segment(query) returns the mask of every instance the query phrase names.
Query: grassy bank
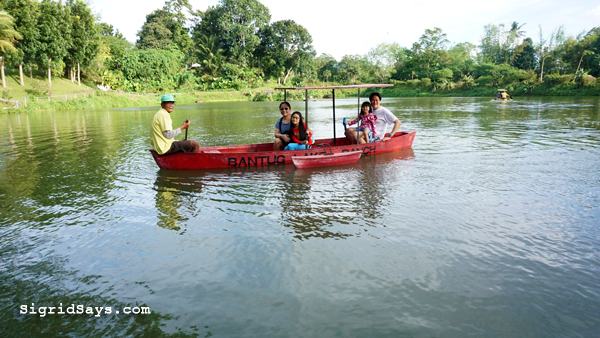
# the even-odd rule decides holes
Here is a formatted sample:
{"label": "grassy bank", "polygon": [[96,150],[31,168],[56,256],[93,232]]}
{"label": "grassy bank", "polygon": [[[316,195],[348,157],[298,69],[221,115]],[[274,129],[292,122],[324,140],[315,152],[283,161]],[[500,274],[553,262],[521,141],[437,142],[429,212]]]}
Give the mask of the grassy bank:
{"label": "grassy bank", "polygon": [[[123,107],[155,107],[159,105],[159,97],[164,93],[136,94],[113,91],[109,92],[98,90],[90,80],[80,86],[65,78],[53,77],[51,89],[49,88],[46,75],[40,72],[33,72],[33,78],[25,77],[25,86],[20,86],[18,72],[14,70],[7,70],[7,89],[0,89],[0,98],[7,100],[19,100],[23,104],[23,97],[27,98],[27,107],[14,108],[8,103],[0,101],[0,107],[8,107],[0,112],[27,112],[51,110],[95,109]],[[427,81],[396,81],[394,87],[368,90],[361,90],[361,97],[366,97],[371,91],[379,90],[384,97],[495,97],[498,88],[487,85],[475,85],[468,88],[462,85],[452,88],[435,88]],[[264,101],[284,101],[284,91],[274,89],[282,86],[275,83],[266,83],[260,87],[237,90],[229,90],[179,93],[173,92],[179,104],[192,104],[198,102]],[[559,84],[539,83],[531,84],[522,83],[506,87],[513,97],[526,96],[600,96],[600,86],[579,87],[572,83]],[[287,101],[303,101],[305,94],[303,90],[287,90]],[[330,90],[311,90],[307,92],[310,99],[321,99],[332,94]],[[356,97],[357,89],[335,91],[336,98]],[[322,86],[322,83],[314,83],[307,86]],[[73,94],[86,93],[85,97],[81,95],[73,96]],[[334,82],[328,85],[339,85]]]}

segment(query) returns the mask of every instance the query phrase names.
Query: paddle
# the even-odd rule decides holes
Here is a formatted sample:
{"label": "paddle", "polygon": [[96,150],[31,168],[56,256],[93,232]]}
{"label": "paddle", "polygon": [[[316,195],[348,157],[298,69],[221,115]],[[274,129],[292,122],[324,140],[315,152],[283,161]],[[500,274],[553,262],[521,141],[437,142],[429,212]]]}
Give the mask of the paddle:
{"label": "paddle", "polygon": [[[189,127],[187,128],[186,128],[185,132],[185,136],[184,140],[187,140],[187,136]],[[187,117],[185,121],[186,123],[189,122],[189,120]]]}

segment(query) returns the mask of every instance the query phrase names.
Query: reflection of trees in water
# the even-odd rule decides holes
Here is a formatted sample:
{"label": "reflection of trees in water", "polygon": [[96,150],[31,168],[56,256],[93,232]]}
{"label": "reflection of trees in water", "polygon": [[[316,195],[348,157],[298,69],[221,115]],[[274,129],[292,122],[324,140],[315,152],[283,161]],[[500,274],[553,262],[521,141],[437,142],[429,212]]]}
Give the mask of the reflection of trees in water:
{"label": "reflection of trees in water", "polygon": [[397,178],[397,171],[390,165],[392,161],[413,159],[414,154],[411,148],[406,150],[362,158],[358,163],[341,166],[296,170],[283,178],[281,184],[283,193],[280,197],[282,207],[281,224],[293,230],[295,239],[304,240],[316,237],[325,238],[344,239],[364,232],[358,227],[369,226],[376,226],[389,204],[386,187],[389,183]]}
{"label": "reflection of trees in water", "polygon": [[[251,214],[258,217],[263,214],[265,201],[272,197],[272,191],[264,188],[274,185],[274,177],[284,172],[294,169],[293,165],[278,166],[222,168],[204,170],[158,171],[154,186],[156,193],[155,201],[159,220],[157,225],[166,229],[180,230],[183,223],[191,219],[198,218],[205,220],[214,216],[214,214],[209,214],[216,204],[223,206],[228,210],[216,209],[221,215],[229,217],[229,219],[221,219],[219,223],[231,221],[235,223],[240,216],[240,212]],[[211,205],[206,209],[206,201]]]}
{"label": "reflection of trees in water", "polygon": [[[69,114],[51,113],[10,116],[3,118],[8,126],[8,134],[10,149],[3,150],[0,166],[0,194],[4,193],[6,200],[21,201],[26,199],[34,214],[45,208],[71,210],[97,210],[114,202],[116,198],[111,193],[115,187],[115,177],[119,167],[118,163],[110,161],[119,147],[115,142],[108,142],[105,135],[109,130],[88,127],[89,120],[85,114],[69,118]],[[31,213],[22,213],[27,218],[34,218]],[[23,209],[22,203],[17,203],[17,208]]]}
{"label": "reflection of trees in water", "polygon": [[[148,336],[155,337],[199,337],[197,328],[189,328],[187,333],[180,328],[174,333],[164,333],[161,328],[174,316],[161,314],[147,304],[135,301],[127,303],[116,299],[116,295],[114,281],[107,281],[102,276],[94,275],[83,276],[76,271],[70,271],[65,269],[69,259],[58,256],[55,252],[47,250],[41,258],[40,247],[44,248],[46,236],[40,233],[26,232],[28,238],[16,228],[6,229],[1,234],[13,240],[4,242],[0,249],[0,262],[4,262],[0,271],[0,288],[4,300],[0,304],[0,317],[3,321],[0,333],[1,337],[57,337],[61,336],[94,337]],[[89,307],[94,307],[94,314],[67,314],[67,308],[72,305],[84,305],[84,311]],[[150,307],[151,314],[125,314],[121,311],[125,307]],[[36,314],[21,314],[21,305],[27,305],[28,312],[33,302]],[[55,307],[54,314],[50,314],[47,308],[45,317],[40,317],[39,307]],[[100,317],[96,317],[96,307],[103,307]],[[121,283],[115,287],[121,291],[126,286]],[[111,307],[111,314],[105,314],[106,307]],[[57,314],[62,303],[63,314]],[[207,326],[202,336],[209,333]],[[154,292],[146,286],[148,294]],[[130,291],[134,286],[127,286]]]}
{"label": "reflection of trees in water", "polygon": [[156,193],[155,202],[158,215],[158,220],[157,225],[163,228],[175,230],[180,230],[181,223],[189,218],[181,216],[179,210],[184,207],[190,208],[192,203],[190,196],[195,192],[200,192],[202,188],[201,182],[190,176],[185,176],[186,172],[170,172],[159,170],[154,186]]}

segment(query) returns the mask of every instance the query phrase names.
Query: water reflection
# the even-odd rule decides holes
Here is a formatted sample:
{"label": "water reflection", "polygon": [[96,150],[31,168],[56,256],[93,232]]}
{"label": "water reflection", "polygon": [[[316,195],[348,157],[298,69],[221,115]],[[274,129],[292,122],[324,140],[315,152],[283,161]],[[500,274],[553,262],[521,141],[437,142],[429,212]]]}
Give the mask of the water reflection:
{"label": "water reflection", "polygon": [[[412,148],[393,152],[363,157],[358,162],[339,166],[305,169],[297,169],[292,165],[214,169],[197,171],[173,171],[159,170],[154,185],[157,214],[157,226],[179,231],[186,224],[199,224],[201,220],[205,222],[220,222],[222,226],[237,211],[242,209],[250,215],[249,223],[260,223],[262,218],[272,216],[277,218],[280,225],[296,240],[305,240],[316,237],[342,239],[361,234],[360,227],[379,227],[389,205],[390,193],[396,186],[405,165],[415,157]],[[249,206],[257,206],[254,213]]]}
{"label": "water reflection", "polygon": [[[404,129],[419,130],[412,150],[361,158],[360,162],[345,166],[298,170],[289,165],[267,167],[175,172],[159,171],[148,152],[147,128],[156,109],[147,110],[62,112],[0,115],[0,257],[0,315],[5,336],[65,336],[258,336],[540,336],[593,336],[599,331],[598,272],[600,180],[600,111],[597,98],[546,98],[514,101],[503,108],[480,98],[386,99],[384,104],[402,120]],[[190,135],[213,144],[264,142],[271,140],[276,103],[222,103],[184,108],[186,117],[198,122]],[[51,306],[58,302],[101,305],[148,304],[160,318],[130,317],[56,316],[43,319],[18,315],[19,303]],[[311,110],[311,127],[329,137],[332,123],[329,108]],[[348,115],[355,115],[355,100],[348,100]]]}

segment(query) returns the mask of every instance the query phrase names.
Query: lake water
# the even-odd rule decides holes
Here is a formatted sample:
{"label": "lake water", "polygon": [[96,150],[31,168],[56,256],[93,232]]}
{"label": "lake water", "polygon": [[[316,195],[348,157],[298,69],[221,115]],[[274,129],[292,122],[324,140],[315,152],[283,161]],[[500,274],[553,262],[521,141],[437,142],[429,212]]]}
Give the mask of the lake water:
{"label": "lake water", "polygon": [[[598,98],[527,98],[501,104],[482,98],[384,98],[383,103],[403,122],[401,129],[418,131],[412,149],[362,158],[357,164],[298,171],[292,165],[197,171],[159,171],[149,152],[148,127],[157,108],[93,110],[0,115],[0,337],[116,337],[121,336],[172,337],[591,337],[600,334],[600,107]],[[276,102],[247,103],[207,103],[176,107],[172,117],[177,128],[187,116],[192,122],[188,136],[206,145],[270,142],[278,112]],[[309,102],[309,124],[318,139],[332,137],[331,102]],[[357,99],[337,100],[338,137],[342,135],[341,118],[355,116]],[[304,102],[292,102],[292,108],[304,111]],[[149,308],[152,314],[124,314]]]}

